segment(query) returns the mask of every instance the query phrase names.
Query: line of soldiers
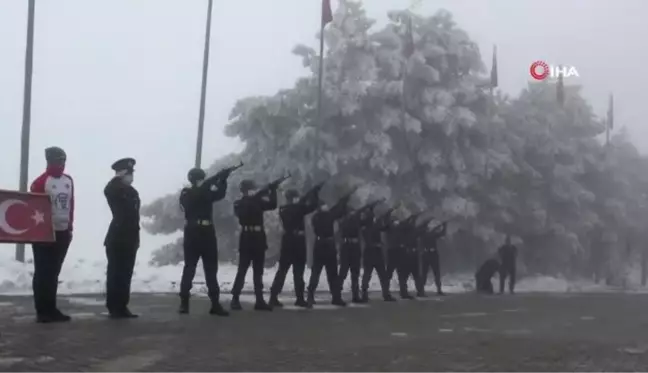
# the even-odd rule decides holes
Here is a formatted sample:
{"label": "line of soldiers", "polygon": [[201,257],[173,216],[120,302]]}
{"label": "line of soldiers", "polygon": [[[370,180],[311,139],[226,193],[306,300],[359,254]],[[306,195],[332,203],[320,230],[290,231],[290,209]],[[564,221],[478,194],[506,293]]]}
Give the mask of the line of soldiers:
{"label": "line of soldiers", "polygon": [[[242,197],[234,202],[234,213],[240,224],[238,271],[232,288],[231,310],[241,310],[240,296],[248,269],[252,266],[255,297],[254,310],[267,311],[282,306],[278,298],[283,288],[287,273],[292,266],[296,298],[295,306],[310,308],[315,304],[314,296],[323,270],[325,269],[333,305],[346,306],[341,296],[342,286],[350,272],[351,280],[352,302],[360,303],[369,302],[368,290],[373,271],[378,275],[384,301],[395,301],[388,288],[395,271],[398,277],[401,299],[415,299],[408,293],[407,281],[413,276],[418,297],[425,296],[424,286],[430,268],[433,272],[438,295],[442,295],[437,241],[446,234],[447,221],[430,228],[431,219],[419,220],[420,214],[415,214],[403,220],[392,217],[393,207],[378,217],[374,209],[385,200],[378,200],[356,209],[348,206],[356,187],[331,206],[320,200],[319,194],[325,183],[320,183],[302,195],[295,189],[289,189],[284,192],[287,203],[278,209],[283,229],[278,270],[270,290],[269,303],[264,300],[262,281],[267,245],[264,223],[264,213],[278,208],[277,195],[280,185],[291,176],[287,175],[259,188],[253,180],[243,180],[240,184]],[[210,313],[221,316],[230,314],[220,305],[220,291],[217,279],[217,243],[212,218],[212,205],[226,196],[227,181],[232,172],[244,165],[226,168],[208,178],[202,169],[196,168],[189,171],[188,178],[191,185],[180,192],[180,205],[187,219],[184,231],[184,253],[185,261],[180,288],[180,313],[188,313],[190,292],[198,260],[202,257],[208,292],[212,305]],[[307,253],[305,218],[310,214],[314,234],[313,263],[308,288],[304,281]],[[338,252],[335,237],[336,222],[342,239],[339,253],[341,263],[338,268]],[[387,236],[387,261],[383,256],[382,232]],[[364,275],[360,281],[361,267]]]}

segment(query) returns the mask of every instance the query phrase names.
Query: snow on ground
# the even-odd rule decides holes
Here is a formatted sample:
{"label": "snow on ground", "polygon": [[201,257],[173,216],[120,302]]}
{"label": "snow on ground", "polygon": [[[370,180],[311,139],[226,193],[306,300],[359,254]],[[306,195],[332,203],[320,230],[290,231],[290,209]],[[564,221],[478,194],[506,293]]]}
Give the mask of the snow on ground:
{"label": "snow on ground", "polygon": [[[70,258],[64,265],[60,278],[59,294],[104,293],[106,260],[90,260],[82,258]],[[155,268],[148,265],[149,253],[142,253],[136,265],[132,286],[133,292],[177,292],[182,270],[182,265]],[[594,284],[590,281],[569,281],[559,278],[543,276],[521,278],[516,287],[517,292],[584,292],[626,290],[638,291],[637,285],[626,289],[618,289]],[[34,265],[30,263],[23,264],[12,259],[7,250],[0,254],[0,295],[31,295],[31,283]],[[466,292],[474,289],[474,281],[471,274],[444,275],[443,282],[444,291],[450,293]],[[236,273],[236,266],[229,264],[220,264],[218,277],[223,292],[229,292]],[[266,268],[264,275],[265,290],[268,290],[273,280],[276,268]],[[196,293],[204,290],[202,268],[199,268],[196,278]],[[283,292],[292,293],[293,287],[292,273],[288,272]],[[252,290],[252,269],[249,269],[244,290]],[[327,290],[328,286],[325,273],[323,271],[318,290]],[[380,287],[375,274],[370,288],[377,291]],[[431,274],[426,289],[434,291]],[[399,289],[395,277],[391,285],[392,290]],[[310,276],[310,272],[307,268],[305,276],[307,283]],[[344,288],[349,289],[350,284],[348,278]],[[493,282],[496,287],[498,286],[497,276]],[[410,290],[414,284],[410,282]]]}

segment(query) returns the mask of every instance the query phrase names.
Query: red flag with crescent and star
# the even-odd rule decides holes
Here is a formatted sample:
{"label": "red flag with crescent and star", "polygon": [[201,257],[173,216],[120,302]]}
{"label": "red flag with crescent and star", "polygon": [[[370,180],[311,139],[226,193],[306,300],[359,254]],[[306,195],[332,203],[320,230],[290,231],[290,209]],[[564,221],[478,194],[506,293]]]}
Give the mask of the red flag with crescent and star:
{"label": "red flag with crescent and star", "polygon": [[52,219],[52,208],[50,197],[46,194],[20,192],[16,191],[0,190],[0,243],[24,243],[55,242],[55,234]]}

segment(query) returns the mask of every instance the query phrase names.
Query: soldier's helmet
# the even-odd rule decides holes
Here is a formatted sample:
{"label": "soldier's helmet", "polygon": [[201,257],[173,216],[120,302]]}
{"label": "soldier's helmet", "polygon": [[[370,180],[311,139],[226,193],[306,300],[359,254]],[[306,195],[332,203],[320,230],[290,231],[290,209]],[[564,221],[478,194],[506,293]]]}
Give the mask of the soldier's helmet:
{"label": "soldier's helmet", "polygon": [[240,184],[240,188],[241,192],[246,192],[251,190],[256,189],[256,184],[253,180],[245,179],[246,180],[242,180]]}
{"label": "soldier's helmet", "polygon": [[289,189],[284,192],[284,195],[287,200],[291,200],[299,197],[299,194],[297,190],[293,189]]}
{"label": "soldier's helmet", "polygon": [[192,183],[205,179],[206,175],[205,171],[199,168],[192,168],[188,173],[187,177],[189,182]]}
{"label": "soldier's helmet", "polygon": [[65,161],[66,159],[66,154],[64,150],[62,148],[58,147],[49,147],[45,149],[45,157],[47,162]]}

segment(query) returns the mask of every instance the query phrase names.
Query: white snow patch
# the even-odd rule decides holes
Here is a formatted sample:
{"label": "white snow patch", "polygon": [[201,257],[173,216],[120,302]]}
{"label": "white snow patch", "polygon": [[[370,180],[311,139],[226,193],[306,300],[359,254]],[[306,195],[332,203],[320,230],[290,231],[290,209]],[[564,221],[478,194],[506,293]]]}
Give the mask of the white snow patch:
{"label": "white snow patch", "polygon": [[[61,272],[59,290],[59,294],[105,294],[105,277],[106,259],[94,261],[70,257],[66,261]],[[131,288],[133,292],[156,293],[177,292],[182,270],[182,264],[174,266],[154,267],[149,266],[150,253],[141,250],[135,269]],[[516,289],[519,293],[530,292],[550,292],[557,293],[614,291],[637,292],[648,292],[636,285],[623,289],[595,284],[591,281],[569,281],[565,279],[547,276],[523,277],[518,283]],[[0,295],[32,295],[33,263],[21,263],[13,260],[13,250],[0,250]],[[474,290],[473,274],[457,274],[443,276],[443,290],[447,293],[464,293]],[[229,293],[236,273],[236,266],[229,264],[221,264],[217,273],[223,294]],[[203,270],[199,267],[194,282],[204,284],[195,284],[193,294],[205,293]],[[276,268],[265,269],[264,282],[267,290],[273,280]],[[287,276],[284,288],[284,294],[292,294],[294,288],[291,276]],[[248,273],[244,290],[248,291],[253,290],[252,281],[252,273],[251,268]],[[375,274],[370,283],[370,291],[380,290],[380,284]],[[318,290],[327,291],[328,287],[323,275]],[[432,295],[436,290],[432,283],[428,283],[426,290]],[[399,287],[395,278],[391,284],[392,291],[397,292]],[[348,277],[344,287],[345,292],[350,290],[350,280]],[[441,298],[431,297],[425,300],[442,301]],[[310,275],[310,271],[306,269],[305,278],[307,282]],[[415,288],[411,280],[409,284],[410,290]],[[496,277],[493,284],[497,283]]]}

